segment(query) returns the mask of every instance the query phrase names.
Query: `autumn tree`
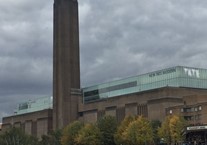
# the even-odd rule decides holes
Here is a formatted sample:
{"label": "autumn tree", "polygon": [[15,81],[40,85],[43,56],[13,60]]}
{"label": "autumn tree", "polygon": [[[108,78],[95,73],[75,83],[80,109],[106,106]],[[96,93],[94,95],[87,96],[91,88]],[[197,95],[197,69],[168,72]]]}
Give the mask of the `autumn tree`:
{"label": "autumn tree", "polygon": [[158,135],[158,130],[161,126],[161,122],[158,120],[153,120],[150,122],[152,127],[153,133],[153,140],[155,144],[159,144],[160,139]]}
{"label": "autumn tree", "polygon": [[183,141],[184,139],[183,133],[186,126],[187,125],[186,122],[183,117],[173,115],[170,120],[169,125],[171,137],[173,143],[178,143],[179,141]]}
{"label": "autumn tree", "polygon": [[170,120],[171,116],[167,116],[164,121],[163,121],[161,126],[158,130],[158,134],[160,138],[164,139],[164,143],[165,142],[168,144],[172,143],[171,142],[171,137],[169,125]]}
{"label": "autumn tree", "polygon": [[137,119],[131,122],[123,133],[123,138],[127,144],[128,145],[138,145],[136,144],[143,145],[148,143],[152,143],[153,141],[153,132],[150,122],[145,118],[141,116],[140,115]]}
{"label": "autumn tree", "polygon": [[176,143],[180,141],[184,141],[182,140],[184,139],[182,134],[184,130],[186,125],[187,125],[185,120],[181,117],[174,115],[169,115],[171,116],[167,116],[163,122],[161,126],[161,128],[159,128],[158,133],[161,139],[162,137],[167,144]]}
{"label": "autumn tree", "polygon": [[62,145],[75,145],[75,139],[78,135],[80,130],[84,127],[84,124],[83,123],[79,121],[76,121],[72,123],[67,126],[63,129],[62,138],[61,136],[61,141]]}
{"label": "autumn tree", "polygon": [[125,117],[123,121],[121,123],[117,129],[117,131],[114,136],[114,140],[116,144],[116,145],[125,144],[126,139],[125,141],[123,138],[123,134],[124,132],[127,128],[130,123],[135,120],[135,117],[131,116],[126,116],[128,117]]}
{"label": "autumn tree", "polygon": [[75,144],[73,145],[101,145],[101,133],[99,129],[96,125],[92,124],[86,124],[79,132],[75,139]]}
{"label": "autumn tree", "polygon": [[115,145],[114,140],[114,135],[117,129],[117,122],[115,117],[109,116],[104,116],[104,117],[98,120],[97,122],[97,126],[100,130],[101,134],[101,141],[102,145]]}

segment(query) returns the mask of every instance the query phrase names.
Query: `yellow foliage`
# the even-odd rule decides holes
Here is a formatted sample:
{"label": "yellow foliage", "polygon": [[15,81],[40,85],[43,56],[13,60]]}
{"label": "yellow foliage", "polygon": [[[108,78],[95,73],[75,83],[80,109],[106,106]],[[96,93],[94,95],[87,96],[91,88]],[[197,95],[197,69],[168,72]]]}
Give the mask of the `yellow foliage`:
{"label": "yellow foliage", "polygon": [[121,128],[122,130],[123,131],[118,133],[120,133],[119,136],[121,138],[119,144],[134,145],[148,143],[152,142],[153,134],[152,128],[149,121],[141,116],[140,116],[135,119],[129,121],[127,118],[128,122],[125,122],[126,120],[121,124],[124,125],[122,124],[127,125]]}
{"label": "yellow foliage", "polygon": [[172,142],[176,143],[183,140],[183,138],[182,134],[186,125],[186,121],[181,117],[176,115],[170,115],[172,116],[167,116],[162,124],[161,128],[159,128],[158,133],[160,137],[161,138],[162,138],[168,143],[172,143]]}

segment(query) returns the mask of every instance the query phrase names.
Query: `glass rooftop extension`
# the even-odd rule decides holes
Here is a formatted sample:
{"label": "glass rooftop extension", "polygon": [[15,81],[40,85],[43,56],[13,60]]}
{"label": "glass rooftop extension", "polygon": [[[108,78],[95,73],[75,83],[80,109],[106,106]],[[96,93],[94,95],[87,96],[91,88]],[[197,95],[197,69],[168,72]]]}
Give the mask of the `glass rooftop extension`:
{"label": "glass rooftop extension", "polygon": [[17,109],[14,113],[17,115],[22,114],[34,112],[47,109],[52,109],[53,107],[53,98],[51,97],[42,97],[44,98],[40,98],[36,100],[32,100],[32,101],[30,100],[26,102],[20,103],[18,104]]}
{"label": "glass rooftop extension", "polygon": [[168,86],[175,87],[179,87],[196,88],[207,89],[207,69],[193,68],[191,67],[177,66],[175,67],[169,68],[149,73],[136,76],[128,78],[101,84],[89,87],[84,88],[82,89],[83,93],[83,102],[86,103],[117,96],[135,93],[163,87]]}

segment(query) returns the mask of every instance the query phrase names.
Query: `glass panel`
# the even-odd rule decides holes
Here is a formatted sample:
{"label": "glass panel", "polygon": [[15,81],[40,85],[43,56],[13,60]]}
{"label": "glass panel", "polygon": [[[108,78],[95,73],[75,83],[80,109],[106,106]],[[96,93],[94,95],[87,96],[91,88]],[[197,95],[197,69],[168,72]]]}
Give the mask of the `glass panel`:
{"label": "glass panel", "polygon": [[84,98],[96,95],[97,95],[101,96],[98,98],[102,99],[105,98],[118,96],[128,94],[144,91],[168,86],[175,87],[181,87],[198,88],[202,88],[206,89],[207,87],[207,70],[205,69],[200,69],[187,67],[177,66],[178,67],[174,67],[153,72],[137,76],[124,79],[110,82],[90,87],[84,88],[83,89],[83,94]]}

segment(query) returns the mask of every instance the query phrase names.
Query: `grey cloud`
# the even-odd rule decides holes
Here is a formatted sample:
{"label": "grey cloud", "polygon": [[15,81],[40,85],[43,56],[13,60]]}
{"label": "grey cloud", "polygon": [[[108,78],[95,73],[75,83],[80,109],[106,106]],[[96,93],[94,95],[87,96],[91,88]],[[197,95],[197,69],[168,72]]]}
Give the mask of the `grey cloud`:
{"label": "grey cloud", "polygon": [[[102,0],[79,0],[80,28],[81,64],[81,82],[82,86],[87,86],[112,80],[140,74],[155,70],[178,65],[207,68],[206,61],[207,31],[206,27],[207,23],[207,1],[181,0],[129,0],[131,1],[121,0],[104,1]],[[0,117],[11,113],[16,103],[26,99],[32,99],[52,94],[52,14],[53,0],[37,0],[33,1],[29,0],[8,0],[0,3],[0,100]]]}
{"label": "grey cloud", "polygon": [[[90,2],[89,0],[84,3],[91,2],[90,9],[90,11],[82,23],[87,25],[81,25],[84,34],[80,35],[91,39],[86,42],[92,41],[91,42],[95,47],[86,47],[84,39],[82,42],[82,52],[83,54],[82,71],[83,84],[95,84],[111,80],[115,78],[125,77],[171,66],[180,65],[196,66],[205,67],[205,66],[201,59],[206,53],[206,30],[205,28],[207,15],[206,10],[207,6],[207,2],[183,1],[169,1],[157,0],[153,1],[133,0],[127,2],[123,0],[106,2],[102,1]],[[100,45],[105,41],[106,45]],[[121,50],[125,50],[123,54]],[[127,69],[123,69],[126,65]]]}
{"label": "grey cloud", "polygon": [[11,0],[0,3],[0,72],[0,110],[1,108],[0,118],[5,114],[11,114],[19,102],[24,101],[28,99],[37,98],[43,96],[52,94],[52,36],[52,1],[35,1],[21,0],[17,1]]}

